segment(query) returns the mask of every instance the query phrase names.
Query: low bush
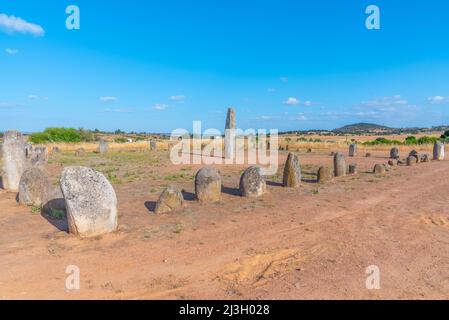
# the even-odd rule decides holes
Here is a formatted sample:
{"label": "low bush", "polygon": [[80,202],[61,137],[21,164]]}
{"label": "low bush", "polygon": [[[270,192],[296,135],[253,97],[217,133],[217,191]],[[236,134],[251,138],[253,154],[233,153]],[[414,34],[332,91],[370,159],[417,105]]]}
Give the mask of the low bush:
{"label": "low bush", "polygon": [[39,144],[46,143],[54,143],[52,142],[61,143],[71,143],[86,142],[93,141],[94,137],[91,131],[80,129],[79,130],[72,128],[48,128],[41,132],[35,133],[30,135],[29,141],[33,143]]}

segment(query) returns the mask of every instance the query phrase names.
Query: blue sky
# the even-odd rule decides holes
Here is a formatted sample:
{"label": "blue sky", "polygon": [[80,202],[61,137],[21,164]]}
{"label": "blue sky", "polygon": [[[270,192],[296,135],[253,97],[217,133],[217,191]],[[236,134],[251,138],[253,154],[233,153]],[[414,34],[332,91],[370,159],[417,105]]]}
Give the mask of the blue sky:
{"label": "blue sky", "polygon": [[[330,129],[354,122],[372,122],[392,126],[427,126],[449,124],[449,2],[438,0],[416,1],[388,0],[303,1],[295,0],[259,1],[240,0],[152,1],[129,0],[125,2],[100,0],[55,1],[51,0],[17,0],[0,2],[0,130],[17,129],[24,131],[38,131],[50,126],[82,127],[91,129],[160,132],[169,132],[177,128],[191,129],[193,120],[201,120],[204,128],[223,129],[226,108],[236,107],[239,128],[273,128],[281,130],[321,128]],[[365,27],[366,7],[372,3],[381,9],[381,30],[369,30]],[[65,8],[72,3],[80,8],[81,30],[67,30]]]}

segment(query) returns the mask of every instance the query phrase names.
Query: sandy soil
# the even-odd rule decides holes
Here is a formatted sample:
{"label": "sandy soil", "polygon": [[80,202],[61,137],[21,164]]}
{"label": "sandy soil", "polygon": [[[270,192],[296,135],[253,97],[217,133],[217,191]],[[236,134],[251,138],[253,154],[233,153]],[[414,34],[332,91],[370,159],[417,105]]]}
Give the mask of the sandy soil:
{"label": "sandy soil", "polygon": [[[332,165],[328,150],[318,153],[300,154],[305,180],[299,191],[280,187],[281,175],[269,179],[268,194],[257,201],[237,196],[239,176],[244,167],[220,167],[225,186],[222,202],[212,205],[200,205],[193,200],[193,178],[198,166],[183,167],[165,166],[167,153],[143,154],[152,161],[142,162],[138,155],[123,162],[125,155],[103,159],[98,155],[79,160],[60,156],[52,160],[47,170],[56,178],[63,165],[77,163],[90,165],[106,173],[113,180],[119,201],[119,230],[115,233],[92,239],[82,240],[65,233],[66,222],[49,219],[17,204],[13,193],[0,192],[0,298],[5,299],[262,299],[449,299],[449,161],[425,163],[415,167],[397,167],[384,176],[376,176],[369,172],[375,164],[387,162],[386,153],[374,152],[371,158],[359,157],[347,159],[348,163],[359,163],[360,175],[344,177],[322,185],[315,182],[315,173],[320,165]],[[152,212],[160,191],[169,182],[185,188],[186,208],[179,212],[158,216]],[[65,290],[67,265],[77,265],[81,272],[81,289],[77,291]],[[380,268],[381,290],[366,290],[366,267],[376,265]],[[287,156],[283,152],[281,162]]]}

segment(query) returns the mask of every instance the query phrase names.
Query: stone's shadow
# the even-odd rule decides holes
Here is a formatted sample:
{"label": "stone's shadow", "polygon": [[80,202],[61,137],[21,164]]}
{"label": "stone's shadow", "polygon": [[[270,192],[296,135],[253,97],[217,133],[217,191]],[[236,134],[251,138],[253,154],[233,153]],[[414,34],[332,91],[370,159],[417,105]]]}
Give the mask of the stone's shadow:
{"label": "stone's shadow", "polygon": [[302,177],[301,181],[307,183],[314,183],[312,184],[318,183],[318,174],[315,172],[302,172],[303,176],[304,174],[306,175],[314,177],[314,178],[309,179],[303,178]]}
{"label": "stone's shadow", "polygon": [[146,208],[146,209],[151,212],[154,212],[156,208],[156,202],[154,201],[148,201],[144,204]]}
{"label": "stone's shadow", "polygon": [[225,156],[221,156],[209,155],[190,152],[181,152],[181,154],[186,155],[195,156],[199,156],[211,158],[223,159],[227,159],[226,158]]}
{"label": "stone's shadow", "polygon": [[182,194],[185,201],[195,201],[196,199],[196,195],[193,193],[183,190],[182,189]]}
{"label": "stone's shadow", "polygon": [[[41,212],[41,216],[47,220],[51,224],[61,231],[67,232],[69,231],[68,224],[67,215],[65,207],[65,199],[53,199],[46,203],[42,208]],[[54,214],[59,213],[57,214],[63,213],[63,216],[61,218],[53,217],[52,213]]]}
{"label": "stone's shadow", "polygon": [[301,181],[305,183],[317,184],[318,183],[318,179],[307,179],[303,178]]}
{"label": "stone's shadow", "polygon": [[240,197],[241,196],[241,192],[239,188],[233,188],[222,186],[222,193],[224,193],[232,196],[236,196]]}
{"label": "stone's shadow", "polygon": [[279,187],[283,187],[283,183],[281,183],[273,181],[266,181],[267,186]]}
{"label": "stone's shadow", "polygon": [[3,178],[4,177],[0,176],[0,189],[4,189],[3,182]]}

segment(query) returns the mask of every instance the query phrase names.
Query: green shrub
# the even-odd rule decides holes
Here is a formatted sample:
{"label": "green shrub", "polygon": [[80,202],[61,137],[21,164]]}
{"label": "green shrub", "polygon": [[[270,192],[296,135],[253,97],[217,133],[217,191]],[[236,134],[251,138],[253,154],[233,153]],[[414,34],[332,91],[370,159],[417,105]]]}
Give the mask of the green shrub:
{"label": "green shrub", "polygon": [[127,143],[128,141],[128,139],[121,137],[120,137],[113,140],[117,143]]}
{"label": "green shrub", "polygon": [[435,137],[431,137],[425,136],[418,139],[417,140],[415,136],[410,136],[406,138],[404,142],[403,142],[396,140],[391,140],[381,137],[371,141],[364,142],[363,145],[369,146],[382,145],[414,145],[431,144],[435,143],[439,139]]}
{"label": "green shrub", "polygon": [[414,145],[418,144],[418,142],[415,136],[410,136],[405,139],[405,144],[410,145]]}
{"label": "green shrub", "polygon": [[42,143],[55,142],[59,142],[74,143],[84,141],[82,134],[78,130],[71,128],[48,128],[43,132],[35,133],[30,136],[30,141],[38,144]]}
{"label": "green shrub", "polygon": [[54,209],[50,211],[49,216],[54,219],[56,220],[60,220],[64,219],[65,215],[64,211],[62,210]]}
{"label": "green shrub", "polygon": [[420,138],[419,138],[417,142],[421,145],[422,144],[433,144],[439,139],[435,137],[431,137],[425,136]]}

